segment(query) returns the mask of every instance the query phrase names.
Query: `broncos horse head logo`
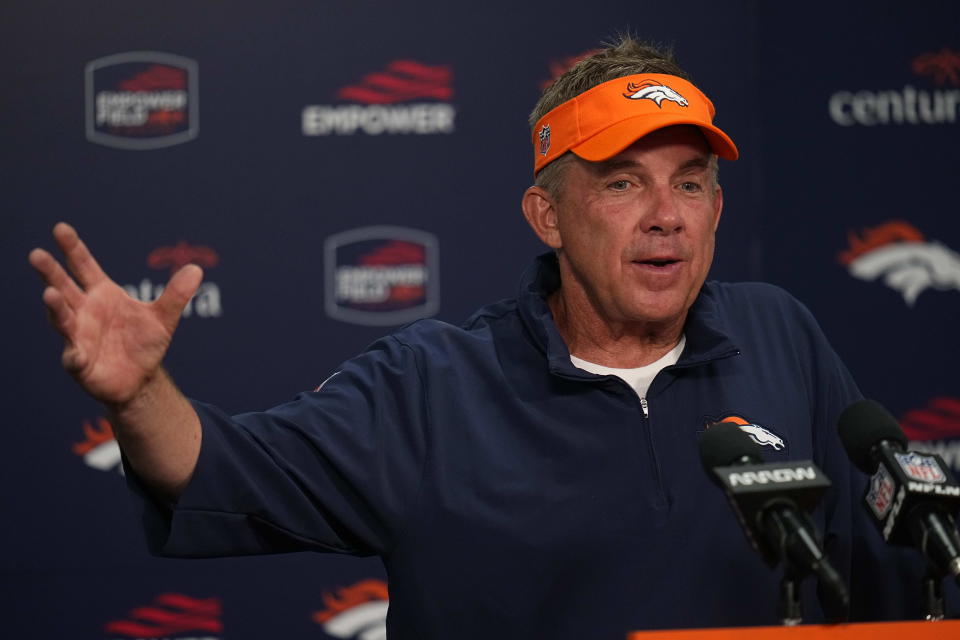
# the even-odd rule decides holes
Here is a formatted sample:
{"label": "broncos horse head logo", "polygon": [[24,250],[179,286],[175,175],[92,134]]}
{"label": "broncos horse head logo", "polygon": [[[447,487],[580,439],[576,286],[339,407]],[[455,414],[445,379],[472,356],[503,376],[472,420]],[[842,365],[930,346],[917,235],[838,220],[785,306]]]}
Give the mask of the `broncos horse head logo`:
{"label": "broncos horse head logo", "polygon": [[647,80],[640,83],[629,83],[627,86],[627,93],[622,94],[624,97],[635,100],[648,99],[656,103],[658,107],[662,108],[662,102],[665,100],[673,101],[683,107],[688,106],[688,101],[680,94],[668,86],[658,83],[652,80]]}
{"label": "broncos horse head logo", "polygon": [[888,286],[900,292],[908,306],[913,306],[921,293],[927,289],[948,290],[960,290],[960,254],[936,241],[928,241],[914,226],[902,221],[891,221],[867,230],[861,236],[851,232],[849,236],[850,248],[839,255],[840,262],[848,268],[852,276],[867,281],[880,279]]}
{"label": "broncos horse head logo", "polygon": [[785,441],[778,435],[763,427],[739,415],[728,414],[718,420],[712,422],[724,422],[736,424],[740,429],[750,437],[752,441],[759,445],[770,447],[777,451],[783,450],[786,445]]}
{"label": "broncos horse head logo", "polygon": [[337,589],[335,593],[323,593],[323,600],[326,608],[313,614],[313,620],[323,626],[324,632],[336,638],[360,640],[386,640],[386,621],[389,599],[387,584],[380,580],[370,579],[361,581],[355,584]]}

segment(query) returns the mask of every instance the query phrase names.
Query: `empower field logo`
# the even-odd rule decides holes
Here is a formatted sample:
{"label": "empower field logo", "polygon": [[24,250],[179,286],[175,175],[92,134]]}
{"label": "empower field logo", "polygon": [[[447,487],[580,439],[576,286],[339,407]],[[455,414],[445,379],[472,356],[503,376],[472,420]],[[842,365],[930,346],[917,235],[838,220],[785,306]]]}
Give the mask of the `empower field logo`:
{"label": "empower field logo", "polygon": [[438,242],[433,234],[409,228],[389,226],[374,226],[353,229],[328,237],[324,244],[326,285],[325,290],[325,305],[328,315],[339,320],[356,324],[380,326],[401,324],[433,315],[439,308]]}
{"label": "empower field logo", "polygon": [[455,108],[453,104],[452,69],[444,65],[428,65],[412,60],[397,60],[389,63],[385,69],[365,75],[359,83],[340,88],[335,97],[346,104],[310,105],[303,108],[302,115],[302,131],[304,136],[406,134],[418,135],[449,134],[454,132]]}
{"label": "empower field logo", "polygon": [[86,65],[85,73],[86,95],[86,137],[91,142],[120,149],[139,150],[150,150],[184,143],[197,137],[199,128],[198,87],[198,67],[196,62],[184,57],[162,52],[139,51],[118,54],[96,59]]}

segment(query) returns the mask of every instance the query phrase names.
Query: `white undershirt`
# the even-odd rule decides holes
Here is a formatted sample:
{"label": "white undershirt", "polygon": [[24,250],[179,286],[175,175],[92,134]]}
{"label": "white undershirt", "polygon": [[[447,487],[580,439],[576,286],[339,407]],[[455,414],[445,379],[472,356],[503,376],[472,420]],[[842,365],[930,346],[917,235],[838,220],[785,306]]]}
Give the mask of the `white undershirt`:
{"label": "white undershirt", "polygon": [[650,385],[657,374],[663,369],[676,363],[679,359],[685,345],[685,335],[681,335],[680,341],[672,350],[653,363],[638,368],[613,368],[600,365],[583,360],[571,354],[570,359],[575,367],[599,375],[614,375],[624,380],[637,394],[644,404],[644,414],[648,413],[645,398]]}

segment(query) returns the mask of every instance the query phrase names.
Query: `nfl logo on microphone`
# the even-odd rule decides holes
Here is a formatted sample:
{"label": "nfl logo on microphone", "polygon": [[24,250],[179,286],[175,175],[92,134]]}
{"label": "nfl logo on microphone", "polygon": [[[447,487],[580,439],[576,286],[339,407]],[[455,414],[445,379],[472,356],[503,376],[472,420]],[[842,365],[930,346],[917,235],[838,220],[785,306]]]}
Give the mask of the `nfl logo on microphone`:
{"label": "nfl logo on microphone", "polygon": [[908,477],[921,482],[932,483],[942,483],[946,482],[946,476],[934,458],[927,456],[920,455],[914,452],[902,453],[895,454],[896,459],[901,468]]}

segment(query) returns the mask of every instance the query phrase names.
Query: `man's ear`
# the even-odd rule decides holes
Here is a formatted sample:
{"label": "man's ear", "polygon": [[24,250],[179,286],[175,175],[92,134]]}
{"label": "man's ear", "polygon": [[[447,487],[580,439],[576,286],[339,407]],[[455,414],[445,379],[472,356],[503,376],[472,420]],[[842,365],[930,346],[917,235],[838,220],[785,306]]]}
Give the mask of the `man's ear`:
{"label": "man's ear", "polygon": [[558,213],[555,199],[548,191],[538,186],[531,186],[524,193],[521,204],[524,215],[528,223],[542,242],[554,249],[562,248],[562,241],[558,226]]}
{"label": "man's ear", "polygon": [[723,206],[723,195],[722,188],[717,184],[715,194],[715,207],[714,232],[717,230],[722,212]]}

